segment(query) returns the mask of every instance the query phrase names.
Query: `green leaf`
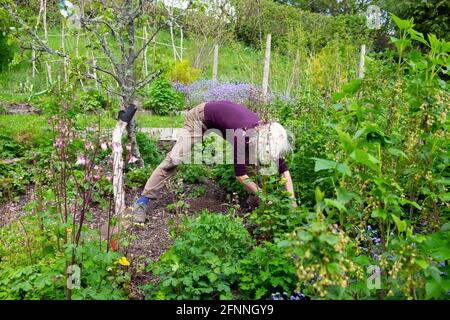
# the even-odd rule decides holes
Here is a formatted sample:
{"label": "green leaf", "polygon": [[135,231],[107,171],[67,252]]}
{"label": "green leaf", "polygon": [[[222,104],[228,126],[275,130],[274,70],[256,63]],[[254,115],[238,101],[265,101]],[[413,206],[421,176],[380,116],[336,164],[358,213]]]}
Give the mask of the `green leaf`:
{"label": "green leaf", "polygon": [[403,205],[408,204],[414,207],[419,210],[422,210],[422,207],[414,201],[408,200],[409,199],[400,198],[399,201],[399,203]]}
{"label": "green leaf", "polygon": [[398,149],[394,148],[389,148],[388,151],[391,155],[404,158],[407,159],[408,159],[407,155],[402,151]]}
{"label": "green leaf", "polygon": [[347,165],[342,163],[338,163],[337,167],[337,171],[341,173],[350,177],[352,176],[352,173],[350,169]]}
{"label": "green leaf", "polygon": [[417,259],[416,258],[415,263],[423,269],[424,269],[428,268],[429,265],[425,260],[421,259]]}
{"label": "green leaf", "polygon": [[396,16],[395,14],[391,13],[390,15],[392,19],[397,26],[400,30],[405,30],[409,29],[413,27],[413,21],[412,19],[408,20],[404,20]]}
{"label": "green leaf", "polygon": [[420,42],[428,46],[429,45],[428,43],[425,39],[423,34],[413,29],[409,29],[408,32],[413,40],[419,41]]}
{"label": "green leaf", "polygon": [[334,161],[324,159],[316,158],[311,158],[315,160],[315,172],[321,171],[324,170],[331,170],[329,169],[335,170],[345,175],[350,176],[352,175],[350,168],[345,164],[341,163],[338,163]]}
{"label": "green leaf", "polygon": [[393,219],[396,225],[399,232],[403,232],[406,231],[407,225],[406,221],[403,221],[395,215],[392,215],[392,219]]}
{"label": "green leaf", "polygon": [[283,241],[279,241],[277,244],[278,248],[279,246],[280,248],[289,246],[291,243],[291,241],[287,240],[281,240]]}
{"label": "green leaf", "polygon": [[386,211],[380,208],[375,208],[372,212],[371,217],[376,218],[382,218],[380,219],[385,220],[387,218],[387,214]]}
{"label": "green leaf", "polygon": [[315,189],[315,197],[316,203],[320,203],[321,202],[325,195],[325,193],[320,190],[319,186],[318,185]]}
{"label": "green leaf", "polygon": [[259,288],[258,288],[255,293],[255,299],[260,299],[266,295],[267,291],[267,289],[263,287]]}
{"label": "green leaf", "polygon": [[30,281],[26,281],[22,283],[21,282],[20,288],[25,291],[31,291],[33,288],[29,282]]}
{"label": "green leaf", "polygon": [[442,280],[440,273],[441,275],[441,273],[439,269],[435,266],[430,266],[426,269],[425,274],[427,276],[431,276],[436,282],[436,283],[440,284]]}
{"label": "green leaf", "polygon": [[331,273],[337,274],[341,274],[343,273],[341,268],[340,267],[338,263],[334,262],[330,263],[326,266],[328,271]]}
{"label": "green leaf", "polygon": [[344,93],[353,94],[357,92],[360,87],[361,83],[361,80],[354,80],[347,83],[342,86],[342,89]]}
{"label": "green leaf", "polygon": [[339,187],[337,190],[337,201],[343,204],[344,205],[346,204],[353,199],[354,199],[359,202],[361,202],[361,198],[355,193],[347,191],[345,188]]}
{"label": "green leaf", "polygon": [[211,282],[215,282],[218,278],[217,274],[216,274],[212,272],[211,272],[209,273],[208,274],[208,278]]}
{"label": "green leaf", "polygon": [[321,234],[319,237],[319,241],[328,243],[328,244],[333,246],[336,245],[339,239],[340,238],[336,235],[326,234]]}
{"label": "green leaf", "polygon": [[379,167],[377,164],[379,161],[374,157],[368,153],[360,149],[355,149],[350,156],[356,162],[364,165],[372,170],[376,172],[379,172]]}
{"label": "green leaf", "polygon": [[346,93],[342,92],[335,92],[337,93],[333,93],[331,99],[332,103],[335,103],[347,96]]}
{"label": "green leaf", "polygon": [[305,242],[307,242],[311,240],[312,240],[313,236],[310,233],[303,230],[302,230],[300,231],[299,231],[297,235],[299,239]]}
{"label": "green leaf", "polygon": [[450,201],[450,193],[448,192],[446,193],[440,194],[439,197],[441,200],[445,202]]}
{"label": "green leaf", "polygon": [[325,199],[324,201],[327,206],[336,208],[337,209],[341,212],[347,212],[347,210],[344,205],[337,201],[333,199]]}
{"label": "green leaf", "polygon": [[425,290],[426,288],[426,294],[427,298],[431,298],[438,299],[441,297],[441,288],[440,284],[433,279],[431,279],[426,282]]}
{"label": "green leaf", "polygon": [[338,163],[329,160],[317,158],[311,158],[315,160],[315,172],[321,171],[323,170],[334,169],[337,167]]}
{"label": "green leaf", "polygon": [[356,144],[348,133],[338,129],[335,131],[337,131],[339,138],[339,139],[344,150],[347,154],[350,154],[355,148]]}

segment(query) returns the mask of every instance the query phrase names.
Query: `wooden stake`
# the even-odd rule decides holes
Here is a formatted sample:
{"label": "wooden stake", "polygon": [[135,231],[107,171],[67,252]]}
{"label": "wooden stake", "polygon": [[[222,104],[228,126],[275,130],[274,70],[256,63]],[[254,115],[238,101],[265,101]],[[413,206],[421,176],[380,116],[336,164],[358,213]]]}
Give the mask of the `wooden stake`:
{"label": "wooden stake", "polygon": [[359,65],[359,79],[363,79],[364,78],[365,66],[365,61],[366,49],[366,45],[364,44],[362,45],[361,46],[360,56]]}
{"label": "wooden stake", "polygon": [[[40,21],[42,15],[44,10],[43,5],[43,0],[40,0],[40,4],[39,11],[35,27],[35,31],[37,32],[39,27]],[[32,76],[35,77],[36,75],[37,70],[36,63],[36,50],[35,52],[34,47],[33,45],[32,56]]]}
{"label": "wooden stake", "polygon": [[[65,22],[64,19],[62,23],[61,34],[61,40],[62,52],[65,56],[66,51],[65,48]],[[66,83],[68,83],[68,79],[67,64],[67,58],[64,57],[63,59],[63,63],[64,79]]]}
{"label": "wooden stake", "polygon": [[264,102],[267,102],[267,100],[268,84],[269,80],[270,64],[271,46],[271,34],[268,34],[267,37],[266,49],[265,53],[264,68],[263,74],[262,91]]}
{"label": "wooden stake", "polygon": [[[43,16],[43,20],[44,36],[46,44],[48,45],[48,35],[47,16],[47,0],[43,0],[43,11],[44,9]],[[48,84],[51,85],[52,83],[52,71],[50,63],[47,61],[46,60],[47,74],[48,80]]]}
{"label": "wooden stake", "polygon": [[116,126],[113,131],[112,135],[113,153],[113,186],[115,214],[120,222],[125,209],[125,194],[123,186],[124,180],[124,163],[122,154],[123,150],[121,141],[127,125],[127,123],[119,120]]}
{"label": "wooden stake", "polygon": [[[146,47],[143,53],[143,73],[145,79],[148,75],[148,62],[147,57],[148,47]],[[146,43],[148,41],[148,37],[147,28],[145,24],[143,28],[144,39],[144,43]]]}
{"label": "wooden stake", "polygon": [[214,47],[214,56],[213,67],[212,78],[213,84],[216,84],[217,80],[218,62],[218,47],[217,43]]}

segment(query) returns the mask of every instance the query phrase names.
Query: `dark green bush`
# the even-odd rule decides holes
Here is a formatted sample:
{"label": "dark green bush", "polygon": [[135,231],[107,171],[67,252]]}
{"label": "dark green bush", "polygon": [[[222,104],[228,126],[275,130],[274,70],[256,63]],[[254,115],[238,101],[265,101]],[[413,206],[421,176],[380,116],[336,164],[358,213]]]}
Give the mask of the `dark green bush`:
{"label": "dark green bush", "polygon": [[147,98],[143,102],[143,107],[148,110],[151,110],[154,114],[159,115],[170,115],[181,109],[184,105],[184,98],[182,94],[174,90],[171,84],[167,79],[163,78],[159,78],[154,80],[150,86]]}
{"label": "dark green bush", "polygon": [[108,99],[103,93],[98,90],[92,89],[85,91],[81,92],[78,98],[77,102],[82,111],[97,111],[104,110],[109,108],[111,103]]}
{"label": "dark green bush", "polygon": [[8,38],[6,34],[1,30],[1,25],[0,28],[0,71],[1,71],[5,70],[8,66],[8,65],[13,58],[14,54],[13,49],[9,43],[8,42]]}

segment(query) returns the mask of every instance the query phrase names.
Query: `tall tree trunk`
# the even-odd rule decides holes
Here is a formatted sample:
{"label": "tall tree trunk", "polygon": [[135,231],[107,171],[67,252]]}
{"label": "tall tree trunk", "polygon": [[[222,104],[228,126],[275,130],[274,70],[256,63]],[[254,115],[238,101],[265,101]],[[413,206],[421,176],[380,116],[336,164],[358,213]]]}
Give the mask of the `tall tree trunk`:
{"label": "tall tree trunk", "polygon": [[[134,18],[132,15],[133,9],[132,0],[127,0],[125,6],[127,18],[127,26],[126,24],[128,39],[128,54],[127,61],[124,61],[124,65],[126,66],[124,84],[125,82],[125,91],[126,93],[124,101],[125,103],[124,108],[128,107],[132,103],[134,91],[133,91],[136,86],[135,69],[134,60],[135,62],[135,27]],[[144,167],[144,162],[140,153],[136,138],[136,122],[134,117],[131,122],[127,126],[127,133],[128,143],[131,147],[130,152],[130,160],[138,167]]]}
{"label": "tall tree trunk", "polygon": [[127,133],[128,143],[131,147],[130,154],[131,152],[131,158],[133,162],[136,166],[140,168],[144,167],[144,162],[141,156],[137,142],[136,137],[136,121],[134,117],[127,127]]}

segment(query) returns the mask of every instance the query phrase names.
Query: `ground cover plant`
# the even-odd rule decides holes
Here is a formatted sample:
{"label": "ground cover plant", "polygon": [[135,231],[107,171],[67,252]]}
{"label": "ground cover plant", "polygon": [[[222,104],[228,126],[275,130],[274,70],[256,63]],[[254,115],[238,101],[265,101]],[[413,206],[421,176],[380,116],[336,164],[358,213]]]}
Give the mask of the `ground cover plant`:
{"label": "ground cover plant", "polygon": [[[344,299],[393,300],[450,299],[450,210],[449,203],[450,151],[449,126],[450,94],[448,82],[450,45],[439,9],[430,21],[424,19],[424,4],[403,8],[392,1],[342,2],[259,1],[259,8],[250,0],[234,0],[235,15],[209,15],[212,10],[226,10],[200,0],[187,9],[170,9],[161,2],[118,1],[122,10],[136,9],[132,30],[114,18],[114,9],[99,1],[84,2],[86,24],[63,17],[52,0],[33,3],[0,0],[0,299],[260,299],[271,300]],[[285,190],[286,179],[277,176],[252,175],[262,188],[256,197],[251,197],[234,176],[233,165],[211,163],[211,155],[200,164],[180,166],[177,173],[150,203],[146,224],[133,223],[130,208],[153,170],[159,165],[175,141],[169,138],[160,139],[153,133],[162,128],[182,128],[186,111],[204,101],[229,100],[243,104],[266,120],[277,120],[291,132],[292,151],[285,158],[294,182],[296,207]],[[139,102],[135,120],[121,146],[111,142],[118,112],[134,99]],[[113,154],[118,151],[124,157],[124,214],[117,214],[113,182],[115,163]],[[272,37],[268,93],[262,86],[267,33]],[[379,28],[372,28],[364,14],[368,5],[379,5],[382,13]],[[212,143],[224,143],[208,136],[197,148],[206,150]],[[218,49],[217,75],[213,70],[215,45]],[[361,56],[361,45],[365,45],[366,53]],[[433,1],[441,8],[445,2]],[[104,11],[103,21],[96,15]]]}

